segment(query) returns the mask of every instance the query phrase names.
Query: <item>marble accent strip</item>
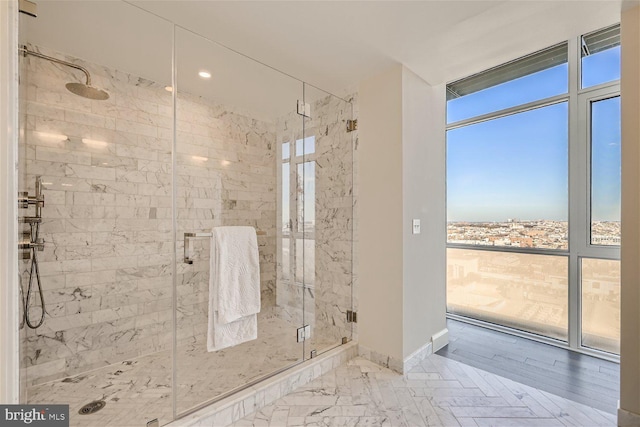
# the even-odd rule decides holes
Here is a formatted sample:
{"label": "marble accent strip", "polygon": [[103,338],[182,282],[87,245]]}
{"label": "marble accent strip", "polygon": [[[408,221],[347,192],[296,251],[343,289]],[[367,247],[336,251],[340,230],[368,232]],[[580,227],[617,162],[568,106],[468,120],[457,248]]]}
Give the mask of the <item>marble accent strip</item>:
{"label": "marble accent strip", "polygon": [[618,427],[636,427],[640,426],[640,415],[623,409],[618,407],[617,422]]}
{"label": "marble accent strip", "polygon": [[270,404],[300,387],[344,364],[358,355],[358,344],[352,341],[347,344],[338,347],[263,381],[258,384],[179,419],[167,425],[167,427],[218,426],[228,425]]}
{"label": "marble accent strip", "polygon": [[431,342],[429,342],[416,350],[404,360],[403,368],[403,372],[408,372],[414,367],[420,364],[426,358],[433,353],[433,346]]}
{"label": "marble accent strip", "polygon": [[391,357],[391,356],[379,353],[364,346],[360,345],[358,355],[372,362],[401,374],[404,372],[404,361]]}

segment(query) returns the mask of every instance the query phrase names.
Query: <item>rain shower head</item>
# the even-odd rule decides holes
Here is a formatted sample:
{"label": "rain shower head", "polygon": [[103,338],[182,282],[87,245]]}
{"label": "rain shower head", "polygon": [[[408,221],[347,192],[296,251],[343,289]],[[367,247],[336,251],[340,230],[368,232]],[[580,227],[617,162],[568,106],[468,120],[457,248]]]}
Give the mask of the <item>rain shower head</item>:
{"label": "rain shower head", "polygon": [[30,55],[73,68],[81,71],[85,74],[86,80],[86,84],[72,82],[66,84],[66,87],[70,92],[88,99],[97,100],[107,100],[110,96],[106,91],[96,88],[91,85],[91,77],[87,69],[79,65],[48,56],[38,52],[30,50],[25,46],[20,46],[20,50],[25,56]]}
{"label": "rain shower head", "polygon": [[65,86],[69,91],[75,94],[89,99],[96,100],[106,100],[109,98],[109,94],[105,91],[85,84],[72,82],[73,83],[67,83]]}

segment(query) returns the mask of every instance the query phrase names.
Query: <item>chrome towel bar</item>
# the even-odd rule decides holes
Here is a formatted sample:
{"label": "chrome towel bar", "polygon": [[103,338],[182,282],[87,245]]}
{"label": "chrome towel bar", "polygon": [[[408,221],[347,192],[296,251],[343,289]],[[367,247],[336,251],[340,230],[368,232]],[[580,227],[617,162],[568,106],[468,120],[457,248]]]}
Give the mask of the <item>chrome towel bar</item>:
{"label": "chrome towel bar", "polygon": [[[184,233],[184,262],[188,264],[193,264],[193,260],[191,258],[191,240],[189,239],[196,238],[210,238],[213,236],[212,232],[191,232],[189,233]],[[256,231],[256,235],[262,236],[268,234],[264,231]]]}

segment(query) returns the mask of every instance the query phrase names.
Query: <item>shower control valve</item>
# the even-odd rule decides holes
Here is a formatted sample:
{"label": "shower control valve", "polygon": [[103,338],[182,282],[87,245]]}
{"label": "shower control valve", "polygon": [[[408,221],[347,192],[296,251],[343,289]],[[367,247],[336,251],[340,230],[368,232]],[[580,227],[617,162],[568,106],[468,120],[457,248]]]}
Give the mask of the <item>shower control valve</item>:
{"label": "shower control valve", "polygon": [[29,204],[28,199],[29,201],[29,197],[27,192],[19,192],[18,197],[18,208],[21,209],[28,209]]}
{"label": "shower control valve", "polygon": [[27,192],[20,192],[18,199],[18,207],[21,209],[27,209],[31,205],[35,205],[38,207],[44,207],[45,204],[44,195],[40,194],[40,195],[36,197],[32,196],[29,196]]}
{"label": "shower control valve", "polygon": [[19,249],[25,250],[36,249],[39,251],[43,251],[44,250],[45,242],[43,238],[39,238],[34,242],[29,241],[31,240],[24,240],[20,242],[19,243]]}

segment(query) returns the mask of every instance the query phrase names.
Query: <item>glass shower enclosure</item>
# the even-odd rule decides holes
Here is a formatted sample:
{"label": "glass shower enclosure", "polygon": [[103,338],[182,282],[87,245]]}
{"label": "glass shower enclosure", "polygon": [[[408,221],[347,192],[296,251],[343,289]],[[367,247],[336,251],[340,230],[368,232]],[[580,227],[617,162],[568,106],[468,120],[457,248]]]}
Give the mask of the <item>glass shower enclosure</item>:
{"label": "glass shower enclosure", "polygon": [[[38,4],[38,18],[21,15],[19,185],[27,201],[19,216],[23,234],[20,284],[22,292],[21,336],[21,402],[70,404],[71,425],[141,425],[158,418],[160,426],[352,339],[352,325],[345,316],[352,305],[353,259],[353,141],[345,126],[352,117],[352,103],[291,77],[127,2],[45,2]],[[219,226],[251,226],[257,231],[260,275],[260,310],[257,316],[257,338],[215,351],[207,351],[211,271],[211,232]]]}

